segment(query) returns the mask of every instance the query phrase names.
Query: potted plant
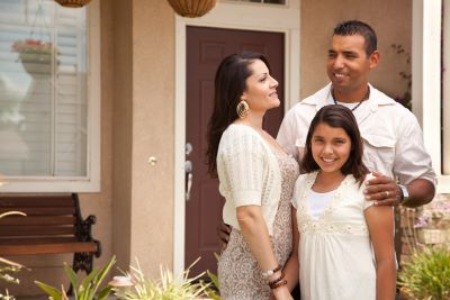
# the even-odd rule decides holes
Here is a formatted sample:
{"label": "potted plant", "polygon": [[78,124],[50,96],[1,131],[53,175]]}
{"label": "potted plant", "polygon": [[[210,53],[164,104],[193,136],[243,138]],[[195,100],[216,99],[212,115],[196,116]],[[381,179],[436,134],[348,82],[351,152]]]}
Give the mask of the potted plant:
{"label": "potted plant", "polygon": [[412,256],[410,261],[403,264],[398,274],[398,282],[402,295],[407,299],[434,300],[445,300],[450,299],[450,248],[441,245],[433,247],[429,246],[420,251],[416,251]]}
{"label": "potted plant", "polygon": [[12,51],[19,53],[19,59],[22,64],[24,68],[30,75],[37,74],[50,74],[52,59],[57,52],[52,43],[50,42],[30,38],[28,39],[15,41],[12,46]]}

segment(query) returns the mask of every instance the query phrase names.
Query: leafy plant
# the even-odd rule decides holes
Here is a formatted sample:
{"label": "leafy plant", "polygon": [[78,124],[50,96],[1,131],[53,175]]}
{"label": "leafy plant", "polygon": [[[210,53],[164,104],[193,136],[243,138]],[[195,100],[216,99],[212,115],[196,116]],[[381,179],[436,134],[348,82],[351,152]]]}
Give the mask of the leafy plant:
{"label": "leafy plant", "polygon": [[208,299],[218,300],[222,299],[221,298],[218,291],[219,291],[219,283],[217,275],[209,271],[207,271],[207,274],[210,279],[213,286],[214,287],[208,287],[205,291],[205,295],[206,295]]}
{"label": "leafy plant", "polygon": [[136,259],[136,266],[130,266],[130,272],[124,272],[124,276],[117,276],[109,283],[113,288],[114,293],[118,299],[127,300],[155,300],[198,299],[205,296],[211,299],[221,299],[219,298],[213,298],[214,292],[210,287],[210,283],[205,283],[199,279],[206,273],[204,272],[192,278],[189,278],[189,270],[198,260],[195,262],[179,276],[175,276],[167,269],[160,267],[160,278],[157,280],[151,280],[146,278]]}
{"label": "leafy plant", "polygon": [[450,249],[441,246],[439,247],[428,247],[422,250],[414,253],[410,262],[405,262],[398,275],[401,292],[412,299],[441,300],[450,299]]}
{"label": "leafy plant", "polygon": [[[116,260],[114,255],[105,266],[99,270],[95,269],[82,280],[79,282],[77,275],[69,265],[65,264],[64,269],[66,274],[70,280],[73,290],[73,295],[70,299],[77,300],[106,300],[111,293],[111,287],[107,286],[101,289],[99,288],[105,277],[110,271]],[[36,285],[44,291],[48,295],[50,300],[70,300],[65,291],[64,286],[59,289],[38,281],[35,281]]]}

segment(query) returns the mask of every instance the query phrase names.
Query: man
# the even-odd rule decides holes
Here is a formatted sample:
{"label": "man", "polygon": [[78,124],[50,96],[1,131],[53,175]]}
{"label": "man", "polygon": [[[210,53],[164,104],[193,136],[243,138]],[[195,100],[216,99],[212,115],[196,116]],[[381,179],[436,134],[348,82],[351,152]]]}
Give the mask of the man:
{"label": "man", "polygon": [[[366,191],[366,200],[376,200],[376,205],[396,205],[401,204],[411,207],[416,207],[430,202],[435,194],[436,176],[431,166],[431,159],[424,146],[422,132],[416,118],[410,111],[369,84],[368,79],[370,71],[378,65],[380,54],[377,49],[377,38],[373,29],[368,25],[359,21],[346,21],[335,26],[327,61],[327,73],[331,83],[311,96],[296,104],[284,117],[278,135],[277,140],[286,151],[301,160],[308,130],[311,121],[318,110],[325,105],[345,105],[353,111],[359,126],[364,146],[364,162],[370,170],[376,172]],[[226,244],[230,228],[222,225],[218,232],[221,239]],[[286,267],[285,272],[296,278],[294,268]]]}
{"label": "man", "polygon": [[358,123],[364,143],[364,162],[370,170],[378,172],[376,179],[372,180],[367,192],[367,200],[377,200],[377,205],[395,205],[401,203],[410,207],[415,207],[428,203],[433,199],[435,192],[436,176],[431,166],[431,159],[424,146],[421,129],[414,115],[408,110],[369,84],[368,79],[370,71],[376,67],[380,58],[380,54],[377,49],[377,38],[375,33],[369,25],[359,21],[348,21],[337,25],[332,38],[331,47],[328,52],[327,73],[332,82],[311,96],[296,104],[286,115],[281,125],[278,135],[277,140],[285,149],[289,153],[300,159],[302,154],[309,125],[316,112],[324,105],[344,105],[352,109]]}

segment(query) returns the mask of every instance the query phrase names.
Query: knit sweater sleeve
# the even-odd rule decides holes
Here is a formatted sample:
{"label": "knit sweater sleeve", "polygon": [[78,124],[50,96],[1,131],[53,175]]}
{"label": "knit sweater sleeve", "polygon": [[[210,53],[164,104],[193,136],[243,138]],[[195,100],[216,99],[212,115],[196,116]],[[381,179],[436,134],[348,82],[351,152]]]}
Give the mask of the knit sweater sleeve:
{"label": "knit sweater sleeve", "polygon": [[228,199],[234,201],[234,207],[249,205],[261,205],[265,164],[265,157],[261,139],[249,129],[235,126],[235,128],[231,128],[224,133],[218,153],[218,171],[221,184],[221,190],[224,194],[229,196]]}

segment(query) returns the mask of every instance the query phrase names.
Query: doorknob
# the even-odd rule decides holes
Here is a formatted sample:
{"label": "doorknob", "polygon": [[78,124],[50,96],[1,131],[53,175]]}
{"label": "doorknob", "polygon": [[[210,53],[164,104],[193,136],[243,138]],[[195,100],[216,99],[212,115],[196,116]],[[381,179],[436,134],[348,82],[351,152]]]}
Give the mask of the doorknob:
{"label": "doorknob", "polygon": [[193,165],[191,161],[189,160],[188,159],[185,163],[185,167],[186,177],[187,181],[186,182],[185,195],[185,199],[187,202],[190,198],[190,194],[192,185],[193,177]]}
{"label": "doorknob", "polygon": [[[186,159],[185,164],[186,181],[185,192],[185,199],[187,202],[190,198],[191,189],[192,185],[193,177],[193,165],[192,161]],[[185,154],[187,158],[192,152],[193,150],[193,147],[191,143],[187,142],[185,145]]]}

